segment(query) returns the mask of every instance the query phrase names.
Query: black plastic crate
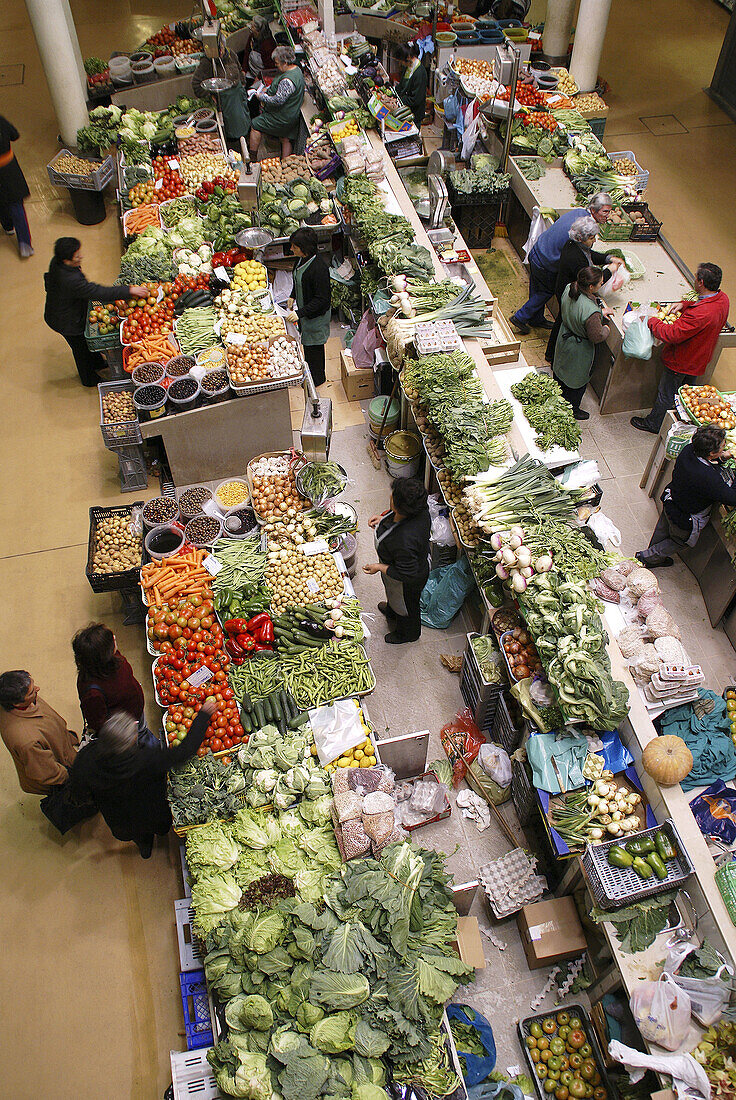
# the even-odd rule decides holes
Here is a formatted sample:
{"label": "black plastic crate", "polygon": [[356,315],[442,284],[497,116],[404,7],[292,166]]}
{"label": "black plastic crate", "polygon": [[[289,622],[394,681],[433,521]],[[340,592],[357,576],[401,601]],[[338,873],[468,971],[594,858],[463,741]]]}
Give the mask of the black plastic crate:
{"label": "black plastic crate", "polygon": [[479,191],[470,193],[458,192],[453,183],[452,178],[448,176],[446,183],[451,205],[459,207],[470,206],[498,207],[508,198],[509,188],[500,191],[484,192]]}
{"label": "black plastic crate", "polygon": [[484,702],[479,700],[476,688],[467,672],[461,675],[460,688],[463,699],[470,710],[476,724],[481,731],[489,733],[491,729],[496,710],[498,699],[500,695],[500,690]]}
{"label": "black plastic crate", "polygon": [[628,202],[621,205],[626,214],[630,216],[632,212],[637,212],[642,214],[646,221],[646,226],[634,220],[630,239],[631,241],[652,242],[657,240],[663,224],[655,218],[646,202]]}
{"label": "black plastic crate", "polygon": [[524,734],[524,720],[519,721],[513,711],[505,692],[501,692],[496,708],[492,730],[492,739],[499,744],[510,754],[518,748]]}
{"label": "black plastic crate", "polygon": [[452,215],[457,227],[465,242],[470,247],[485,247],[491,245],[495,232],[495,228],[500,216],[500,211],[503,199],[493,204],[482,205],[452,205]]}
{"label": "black plastic crate", "polygon": [[133,508],[143,507],[145,501],[135,501],[131,505],[112,507],[90,507],[89,512],[90,520],[89,524],[88,555],[85,573],[93,591],[99,593],[134,588],[138,582],[140,567],[136,567],[119,573],[95,573],[92,568],[94,543],[94,538],[98,524],[103,519],[116,515],[131,515]]}
{"label": "black plastic crate", "polygon": [[520,823],[523,827],[530,822],[534,816],[537,805],[536,793],[531,780],[531,770],[528,764],[517,760],[512,760],[512,800]]}

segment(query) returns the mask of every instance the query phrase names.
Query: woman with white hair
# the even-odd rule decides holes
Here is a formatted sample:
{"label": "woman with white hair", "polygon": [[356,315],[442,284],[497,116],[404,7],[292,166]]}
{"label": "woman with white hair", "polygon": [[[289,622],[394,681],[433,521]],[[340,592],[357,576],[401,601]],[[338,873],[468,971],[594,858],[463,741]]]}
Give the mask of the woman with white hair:
{"label": "woman with white hair", "polygon": [[264,16],[255,15],[250,27],[250,34],[245,46],[243,58],[243,69],[256,78],[260,77],[262,70],[273,68],[272,55],[276,45],[268,20]]}
{"label": "woman with white hair", "polygon": [[151,746],[138,743],[138,722],[126,711],[116,711],[108,717],[95,738],[80,750],[70,771],[71,788],[77,796],[89,799],[99,810],[116,840],[135,842],[144,860],[151,856],[155,835],[164,836],[168,834],[172,821],[166,790],[166,774],[170,769],[183,763],[197,752],[203,740],[216,704],[213,699],[204,702],[194,719],[186,736],[180,744],[166,748],[162,745]]}
{"label": "woman with white hair", "polygon": [[605,284],[622,262],[619,258],[608,258],[605,254],[593,250],[598,233],[598,223],[588,212],[578,217],[569,228],[568,239],[561,251],[555,287],[555,295],[558,306],[558,313],[549,337],[545,357],[548,362],[552,363],[561,322],[560,304],[564,290],[575,280],[578,272],[582,267],[599,266],[603,269],[603,280]]}
{"label": "woman with white hair", "polygon": [[287,46],[278,46],[273,52],[273,61],[279,72],[268,87],[263,87],[256,93],[261,106],[261,114],[253,121],[250,137],[250,150],[255,160],[264,133],[281,138],[281,158],[289,156],[293,150],[293,141],[298,133],[305,86],[303,73],[296,63],[294,50]]}

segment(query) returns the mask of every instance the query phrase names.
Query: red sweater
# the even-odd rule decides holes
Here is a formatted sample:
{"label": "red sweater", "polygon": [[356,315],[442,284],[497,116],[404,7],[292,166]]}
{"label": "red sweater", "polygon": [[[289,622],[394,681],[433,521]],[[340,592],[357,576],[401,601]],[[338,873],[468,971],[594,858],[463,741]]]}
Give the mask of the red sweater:
{"label": "red sweater", "polygon": [[141,686],[134,676],[131,666],[123,656],[117,653],[118,664],[115,673],[111,676],[88,680],[78,677],[77,686],[81,709],[86,725],[97,733],[111,713],[117,710],[127,711],[134,719],[139,720],[144,711],[144,696]]}
{"label": "red sweater", "polygon": [[712,357],[718,337],[728,316],[730,302],[726,294],[719,290],[714,295],[692,302],[684,301],[681,316],[672,324],[665,324],[657,318],[651,317],[648,323],[653,335],[665,343],[661,356],[663,364],[673,372],[697,376],[703,374]]}

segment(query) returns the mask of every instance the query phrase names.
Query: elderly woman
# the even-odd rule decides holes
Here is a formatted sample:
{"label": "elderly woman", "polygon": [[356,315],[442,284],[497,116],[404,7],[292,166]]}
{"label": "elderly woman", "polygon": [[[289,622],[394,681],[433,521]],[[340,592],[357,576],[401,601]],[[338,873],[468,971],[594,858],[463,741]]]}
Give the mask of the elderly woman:
{"label": "elderly woman", "polygon": [[216,708],[214,698],[203,703],[183,741],[172,747],[140,745],[138,739],[138,722],[125,711],[116,711],[105,721],[97,736],[79,751],[70,772],[71,789],[77,797],[89,798],[102,814],[113,835],[119,840],[135,842],[143,859],[151,857],[155,835],[164,836],[168,834],[172,821],[166,790],[166,774],[170,769],[183,763],[197,752],[204,738],[210,719]]}
{"label": "elderly woman", "polygon": [[391,485],[390,510],[370,518],[369,526],[375,530],[375,547],[380,562],[367,564],[363,568],[363,572],[369,575],[380,573],[388,601],[378,604],[378,609],[388,620],[393,629],[383,638],[389,645],[417,641],[421,634],[420,597],[429,575],[428,559],[431,523],[427,502],[427,492],[421,480],[414,478],[396,478]]}
{"label": "elderly woman", "polygon": [[568,240],[561,251],[555,287],[555,295],[558,305],[558,314],[550,334],[545,356],[548,362],[553,362],[555,346],[561,323],[560,307],[563,291],[575,280],[578,270],[588,266],[600,266],[603,270],[603,283],[607,282],[622,262],[619,258],[609,258],[604,254],[593,250],[598,232],[598,223],[589,213],[577,218],[570,227]]}
{"label": "elderly woman", "polygon": [[250,27],[250,34],[245,47],[243,58],[243,68],[252,76],[258,78],[263,70],[272,68],[272,57],[276,44],[268,21],[264,16],[255,15]]}
{"label": "elderly woman", "polygon": [[592,372],[596,344],[605,341],[609,333],[609,326],[604,321],[614,313],[599,296],[605,275],[600,267],[584,266],[577,274],[574,280],[563,291],[561,301],[561,324],[554,355],[553,376],[561,387],[565,399],[571,404],[574,418],[579,421],[588,420],[590,414],[581,409],[581,402]]}
{"label": "elderly woman", "polygon": [[293,141],[299,129],[300,114],[305,92],[304,76],[299,66],[295,64],[295,54],[291,47],[279,46],[273,51],[272,57],[278,71],[270,86],[261,88],[257,93],[261,108],[261,114],[253,121],[250,138],[250,151],[255,159],[264,133],[281,138],[281,158],[291,155],[293,148]]}

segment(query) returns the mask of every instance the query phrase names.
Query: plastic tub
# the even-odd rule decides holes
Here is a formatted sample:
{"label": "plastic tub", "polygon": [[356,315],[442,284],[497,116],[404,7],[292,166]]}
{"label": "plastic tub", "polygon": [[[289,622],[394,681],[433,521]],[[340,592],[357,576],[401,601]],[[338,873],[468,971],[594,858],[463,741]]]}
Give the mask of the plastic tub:
{"label": "plastic tub", "polygon": [[[201,394],[203,401],[207,404],[215,404],[227,399],[230,395],[230,385],[227,372],[224,368],[217,368],[206,372],[200,380]],[[197,372],[202,368],[194,367]]]}
{"label": "plastic tub", "polygon": [[170,524],[160,524],[150,529],[144,540],[144,546],[146,551],[152,559],[159,560],[177,553],[183,545],[185,540],[184,532],[177,526]]}
{"label": "plastic tub", "polygon": [[202,107],[194,111],[191,116],[195,121],[199,122],[210,119],[211,120],[215,118],[215,112],[212,108]]}
{"label": "plastic tub", "polygon": [[551,67],[550,64],[541,59],[532,58],[529,63],[530,69],[540,72],[548,73]]}
{"label": "plastic tub", "polygon": [[175,62],[173,56],[169,55],[162,55],[155,59],[153,63],[155,71],[160,75],[173,75],[176,70]]}
{"label": "plastic tub", "polygon": [[155,384],[148,384],[135,389],[133,395],[133,402],[140,420],[150,420],[165,415],[166,411],[167,390],[163,386]]}
{"label": "plastic tub", "polygon": [[209,370],[221,368],[225,369],[227,362],[227,355],[224,349],[221,345],[214,345],[214,346],[199,353],[196,358],[196,362],[198,366],[202,366]]}
{"label": "plastic tub", "polygon": [[[386,407],[390,400],[388,396],[380,396],[371,400],[369,404],[369,422],[370,426],[376,434],[380,431]],[[383,435],[388,436],[398,425],[400,414],[400,405],[398,399],[391,399],[389,411],[383,429]]]}
{"label": "plastic tub", "polygon": [[230,538],[239,539],[260,535],[260,528],[253,509],[246,505],[240,505],[230,509],[225,513],[223,521],[223,535]]}
{"label": "plastic tub", "polygon": [[133,78],[135,82],[145,82],[155,76],[155,70],[152,62],[134,62],[132,68]]}
{"label": "plastic tub", "polygon": [[184,377],[190,373],[195,364],[195,360],[191,356],[177,355],[172,358],[165,363],[166,376],[171,379],[176,379]]}
{"label": "plastic tub", "polygon": [[189,116],[187,115],[176,116],[173,120],[173,125],[174,129],[179,127],[183,127],[187,125]]}
{"label": "plastic tub", "polygon": [[419,437],[413,433],[405,431],[396,431],[389,435],[384,446],[387,470],[394,477],[414,477],[418,471],[421,459],[422,445]]}
{"label": "plastic tub", "polygon": [[437,32],[436,38],[439,45],[442,46],[446,46],[455,44],[457,40],[457,36],[453,31],[448,32],[444,31],[442,32]]}
{"label": "plastic tub", "polygon": [[130,59],[132,63],[143,61],[152,61],[153,55],[151,51],[147,50],[140,50],[130,54]]}
{"label": "plastic tub", "polygon": [[127,87],[133,84],[133,77],[132,72],[128,71],[127,72],[111,73],[111,78],[114,85],[118,87]]}
{"label": "plastic tub", "polygon": [[349,576],[352,578],[355,574],[356,566],[357,538],[352,534],[346,534],[341,540],[339,544],[338,549],[342,556]]}
{"label": "plastic tub", "polygon": [[185,539],[196,548],[210,547],[221,537],[223,526],[221,520],[203,513],[199,513],[188,522],[185,531]]}
{"label": "plastic tub", "polygon": [[143,523],[147,530],[152,530],[157,527],[170,525],[179,518],[179,508],[176,498],[172,496],[161,496],[147,501],[142,511]]}
{"label": "plastic tub", "polygon": [[212,493],[210,489],[205,486],[192,486],[181,494],[178,500],[179,508],[182,518],[188,521],[201,513],[204,503],[212,500]]}
{"label": "plastic tub", "polygon": [[167,393],[168,401],[172,413],[178,413],[194,409],[200,394],[200,384],[196,379],[189,377],[178,378],[170,383]]}
{"label": "plastic tub", "polygon": [[200,134],[208,134],[217,132],[217,125],[214,119],[206,119],[196,123],[196,132]]}
{"label": "plastic tub", "polygon": [[130,73],[132,63],[130,57],[126,55],[118,55],[110,58],[109,64],[109,68],[111,75],[118,73]]}
{"label": "plastic tub", "polygon": [[141,364],[133,370],[131,377],[137,388],[145,385],[162,383],[165,373],[165,368],[162,363],[152,362]]}
{"label": "plastic tub", "polygon": [[[225,479],[219,483],[214,492],[213,498],[216,505],[223,514],[228,513],[247,504],[250,500],[250,490],[247,481],[243,478],[232,477]],[[228,503],[223,502],[219,494],[220,490],[225,486],[232,486],[233,499]],[[237,498],[238,491],[242,497],[239,501]]]}

